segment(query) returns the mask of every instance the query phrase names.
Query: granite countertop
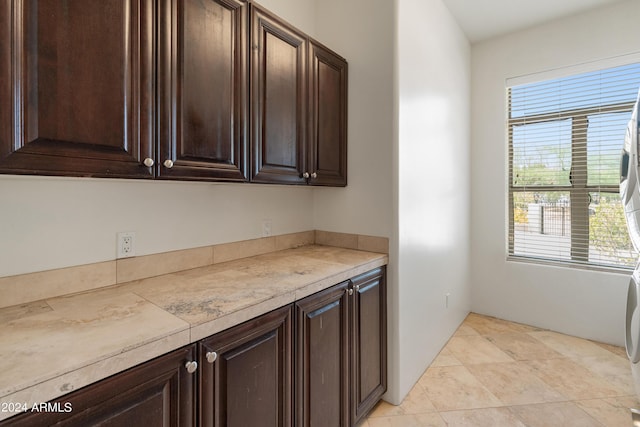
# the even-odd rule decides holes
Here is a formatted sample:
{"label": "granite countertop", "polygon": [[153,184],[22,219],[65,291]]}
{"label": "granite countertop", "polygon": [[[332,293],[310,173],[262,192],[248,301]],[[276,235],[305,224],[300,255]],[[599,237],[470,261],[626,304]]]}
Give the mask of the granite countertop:
{"label": "granite countertop", "polygon": [[[388,255],[327,246],[310,245],[145,279],[93,291],[0,309],[0,323],[3,327],[0,336],[0,404],[25,404],[29,407],[35,403],[45,402],[138,364],[295,301],[377,267],[387,264]],[[0,420],[12,416],[13,412],[0,412]]]}

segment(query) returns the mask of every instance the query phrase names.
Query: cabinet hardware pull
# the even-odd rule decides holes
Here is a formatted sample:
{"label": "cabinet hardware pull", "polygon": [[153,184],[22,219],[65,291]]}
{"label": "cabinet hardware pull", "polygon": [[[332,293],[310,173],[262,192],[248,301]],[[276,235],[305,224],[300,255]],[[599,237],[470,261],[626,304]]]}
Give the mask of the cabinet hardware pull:
{"label": "cabinet hardware pull", "polygon": [[317,179],[318,174],[315,172],[314,171],[311,175],[311,178],[315,179],[316,177]]}
{"label": "cabinet hardware pull", "polygon": [[197,369],[198,365],[196,361],[188,361],[187,363],[186,361],[185,368],[186,368],[188,373],[194,373]]}
{"label": "cabinet hardware pull", "polygon": [[360,288],[360,285],[356,285],[355,287],[355,291],[358,292],[359,292]]}
{"label": "cabinet hardware pull", "polygon": [[150,158],[145,158],[143,162],[146,167],[152,167],[154,164],[154,160]]}
{"label": "cabinet hardware pull", "polygon": [[211,352],[207,352],[205,355],[208,362],[209,363],[214,363],[216,360],[218,356],[216,352],[212,351]]}
{"label": "cabinet hardware pull", "polygon": [[308,179],[310,176],[311,175],[307,172],[304,172],[303,174],[303,178]]}
{"label": "cabinet hardware pull", "polygon": [[353,295],[354,291],[352,288],[349,288],[347,291],[348,295]]}
{"label": "cabinet hardware pull", "polygon": [[174,164],[172,160],[168,159],[163,162],[165,163],[163,163],[166,168],[172,168]]}

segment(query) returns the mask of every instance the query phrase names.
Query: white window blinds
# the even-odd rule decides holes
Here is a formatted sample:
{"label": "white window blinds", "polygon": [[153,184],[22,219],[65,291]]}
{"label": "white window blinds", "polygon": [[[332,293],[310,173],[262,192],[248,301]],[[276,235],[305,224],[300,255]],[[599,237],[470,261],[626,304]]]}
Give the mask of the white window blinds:
{"label": "white window blinds", "polygon": [[508,87],[508,118],[507,122],[509,146],[508,186],[509,190],[508,251],[510,256],[590,265],[620,267],[633,267],[637,258],[628,237],[622,206],[618,196],[620,156],[627,124],[640,86],[640,63],[612,68],[534,83]]}

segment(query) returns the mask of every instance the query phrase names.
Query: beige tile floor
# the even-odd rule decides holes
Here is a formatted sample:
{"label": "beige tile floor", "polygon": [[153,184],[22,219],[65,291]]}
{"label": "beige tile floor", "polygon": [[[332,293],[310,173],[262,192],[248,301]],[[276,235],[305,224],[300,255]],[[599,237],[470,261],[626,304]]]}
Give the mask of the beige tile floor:
{"label": "beige tile floor", "polygon": [[366,427],[486,426],[490,427],[509,426],[553,427],[560,426],[632,426],[629,407],[640,407],[640,403],[635,397],[629,364],[623,348],[591,341],[472,313],[468,316],[401,404],[397,407],[381,401],[362,425]]}

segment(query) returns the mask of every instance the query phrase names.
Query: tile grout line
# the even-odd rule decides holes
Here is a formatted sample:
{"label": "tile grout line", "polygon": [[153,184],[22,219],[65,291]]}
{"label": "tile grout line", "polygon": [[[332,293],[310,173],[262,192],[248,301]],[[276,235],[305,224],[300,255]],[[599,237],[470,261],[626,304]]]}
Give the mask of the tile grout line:
{"label": "tile grout line", "polygon": [[[519,359],[516,354],[507,353],[504,348],[487,338],[487,333],[482,333],[471,326],[469,319],[474,317],[481,320],[486,326],[490,326],[494,319],[474,314],[467,317],[461,326],[469,327],[478,334],[458,335],[454,333],[451,338],[462,336],[479,336],[508,356],[512,361],[498,361],[479,364],[469,363],[469,358],[460,359],[449,346],[451,339],[446,343],[418,381],[410,393],[398,407],[391,406],[378,412],[373,412],[369,417],[370,421],[379,418],[391,419],[422,413],[430,413],[418,409],[415,414],[406,414],[405,408],[409,397],[417,389],[422,392],[416,395],[425,397],[435,409],[434,413],[438,414],[443,426],[448,422],[449,415],[458,412],[463,412],[469,416],[474,416],[475,411],[506,409],[512,418],[527,425],[527,418],[531,416],[532,407],[543,409],[548,416],[555,408],[575,413],[584,422],[601,425],[622,425],[616,423],[629,418],[625,402],[635,402],[630,404],[637,405],[638,401],[635,395],[624,392],[624,380],[631,377],[630,368],[628,375],[604,375],[585,366],[586,360],[581,365],[575,358],[587,358],[600,356],[590,354],[580,355],[578,347],[575,355],[564,354],[536,337],[530,335],[530,332],[538,332],[545,331],[557,334],[561,339],[571,342],[565,345],[571,347],[571,343],[598,345],[599,349],[604,351],[601,356],[609,360],[613,367],[613,373],[619,367],[623,373],[622,366],[628,362],[616,351],[616,347],[606,348],[593,341],[545,330],[525,331],[502,331],[502,333],[511,333],[526,336],[537,341],[540,345],[557,354],[551,357]],[[549,361],[558,360],[565,361],[587,370],[590,375],[586,378],[595,377],[602,380],[603,388],[614,393],[609,395],[594,390],[596,396],[585,395],[584,397],[568,396],[548,382],[536,372],[532,372],[532,377],[554,393],[562,399],[552,400],[541,396],[541,401],[533,403],[509,404],[493,394],[481,379],[470,370],[468,366],[475,366],[492,364],[496,366],[502,365],[506,366],[515,364],[526,366],[536,361]],[[462,366],[478,383],[499,401],[504,404],[500,406],[490,405],[468,408],[440,410],[431,401],[429,389],[425,384],[425,377],[428,371],[435,368],[455,368]],[[434,365],[444,350],[448,351],[445,357],[452,357],[459,365]],[[521,325],[495,319],[496,327],[503,328],[507,326],[522,327]],[[584,386],[587,382],[576,383],[583,387],[583,391],[590,390]],[[611,416],[615,416],[614,422],[605,417]],[[369,427],[375,427],[379,424],[369,423]],[[621,380],[621,384],[610,381]],[[590,402],[594,405],[586,406],[586,402]],[[605,360],[604,365],[605,373],[607,368]],[[497,330],[490,333],[497,334]],[[463,390],[456,390],[459,394]],[[563,344],[560,340],[560,349]],[[487,331],[486,327],[481,329]],[[586,351],[590,350],[588,345]],[[593,410],[589,411],[590,406]]]}

